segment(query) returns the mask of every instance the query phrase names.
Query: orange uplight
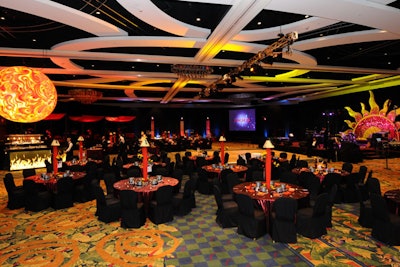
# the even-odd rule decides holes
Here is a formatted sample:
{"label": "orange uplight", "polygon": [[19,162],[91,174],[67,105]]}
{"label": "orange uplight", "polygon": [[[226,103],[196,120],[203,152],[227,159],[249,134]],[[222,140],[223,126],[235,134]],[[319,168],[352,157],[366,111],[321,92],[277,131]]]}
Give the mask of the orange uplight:
{"label": "orange uplight", "polygon": [[21,66],[4,68],[0,72],[0,116],[1,116],[11,121],[24,123],[35,122],[42,120],[52,113],[57,103],[57,92],[51,80],[44,74],[37,70]]}

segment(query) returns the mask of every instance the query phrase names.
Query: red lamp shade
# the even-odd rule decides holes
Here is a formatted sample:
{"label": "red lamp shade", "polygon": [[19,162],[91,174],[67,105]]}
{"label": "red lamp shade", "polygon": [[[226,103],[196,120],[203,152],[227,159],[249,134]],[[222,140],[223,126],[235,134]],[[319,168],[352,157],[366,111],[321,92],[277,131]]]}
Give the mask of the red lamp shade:
{"label": "red lamp shade", "polygon": [[21,66],[4,68],[0,72],[0,116],[12,121],[25,123],[36,122],[42,120],[52,113],[57,103],[57,92],[51,80],[44,74],[40,71]]}

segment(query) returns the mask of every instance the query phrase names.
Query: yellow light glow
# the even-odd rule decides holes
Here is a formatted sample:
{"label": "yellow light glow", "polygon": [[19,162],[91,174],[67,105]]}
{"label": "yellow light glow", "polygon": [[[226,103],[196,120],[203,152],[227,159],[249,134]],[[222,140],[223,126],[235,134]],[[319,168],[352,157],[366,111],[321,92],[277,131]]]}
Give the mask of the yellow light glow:
{"label": "yellow light glow", "polygon": [[51,80],[44,74],[37,70],[21,66],[4,68],[0,72],[0,116],[12,121],[25,123],[36,122],[42,120],[52,113],[57,103],[57,92]]}

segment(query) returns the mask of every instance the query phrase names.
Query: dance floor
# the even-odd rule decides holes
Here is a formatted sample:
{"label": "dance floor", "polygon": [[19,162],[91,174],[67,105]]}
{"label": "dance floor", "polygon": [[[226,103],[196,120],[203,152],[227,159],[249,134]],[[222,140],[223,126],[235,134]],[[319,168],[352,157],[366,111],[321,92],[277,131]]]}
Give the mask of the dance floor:
{"label": "dance floor", "polygon": [[[177,216],[170,223],[155,225],[149,221],[141,229],[121,229],[119,222],[105,223],[98,221],[94,214],[96,209],[96,202],[76,203],[73,207],[56,211],[50,208],[41,212],[28,212],[23,209],[15,210],[7,210],[7,193],[2,182],[0,188],[0,266],[341,266],[345,265],[356,266],[400,266],[400,247],[392,247],[381,243],[371,237],[371,230],[360,226],[357,222],[358,214],[358,204],[335,204],[333,211],[333,227],[329,229],[327,235],[313,240],[299,236],[296,244],[273,243],[269,235],[253,240],[237,234],[236,228],[221,229],[215,221],[216,204],[213,195],[203,195],[196,192],[197,207],[189,214],[181,217]],[[382,192],[400,187],[400,164],[398,158],[365,160],[353,166],[356,172],[360,165],[365,165],[380,180]],[[225,142],[225,149],[230,155],[229,162],[236,162],[238,155],[248,152],[265,153],[265,149],[259,149],[255,145]],[[13,172],[17,185],[22,184],[22,175],[20,171]],[[328,167],[341,167],[342,162],[331,162]],[[208,153],[220,148],[217,142]],[[305,155],[297,155],[302,159],[313,161]],[[175,151],[168,156],[174,160]],[[4,177],[6,171],[0,171],[0,175]]]}

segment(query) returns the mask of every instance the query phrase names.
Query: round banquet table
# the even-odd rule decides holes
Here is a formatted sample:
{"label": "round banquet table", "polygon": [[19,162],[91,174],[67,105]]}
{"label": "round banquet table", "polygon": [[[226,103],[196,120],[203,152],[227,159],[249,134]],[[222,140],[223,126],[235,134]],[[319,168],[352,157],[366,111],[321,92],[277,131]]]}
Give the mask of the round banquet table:
{"label": "round banquet table", "polygon": [[87,174],[84,172],[71,172],[68,174],[65,172],[59,172],[56,174],[49,173],[43,174],[43,175],[49,178],[45,179],[42,175],[42,174],[38,174],[24,178],[28,180],[32,180],[36,183],[44,184],[49,190],[53,190],[54,192],[58,180],[64,178],[64,174],[65,175],[71,176],[73,180],[78,180],[83,178]]}
{"label": "round banquet table", "polygon": [[152,184],[152,181],[157,178],[154,176],[150,176],[146,182],[142,182],[143,185],[137,186],[136,184],[138,180],[143,180],[143,178],[133,178],[135,185],[130,183],[129,178],[121,180],[117,182],[113,185],[117,192],[123,190],[132,190],[139,193],[139,201],[143,201],[145,208],[146,212],[148,212],[149,203],[151,199],[153,192],[157,191],[160,187],[167,186],[176,186],[180,182],[176,179],[171,177],[162,177],[162,180],[155,185]]}
{"label": "round banquet table", "polygon": [[[233,187],[233,192],[236,194],[244,194],[249,196],[257,202],[262,208],[264,212],[267,217],[267,228],[270,233],[270,221],[272,205],[276,198],[285,197],[293,198],[297,200],[307,197],[309,194],[308,190],[301,187],[297,185],[277,182],[275,182],[273,186],[271,184],[271,190],[268,192],[255,191],[256,186],[256,182],[246,182],[237,185]],[[279,193],[275,190],[283,184],[285,188],[284,192]],[[265,182],[261,182],[262,186],[265,186]]]}
{"label": "round banquet table", "polygon": [[202,167],[202,168],[208,172],[212,172],[215,173],[220,174],[222,170],[230,168],[233,172],[243,172],[247,171],[248,167],[240,165],[229,165],[228,167],[225,165],[206,165]]}

